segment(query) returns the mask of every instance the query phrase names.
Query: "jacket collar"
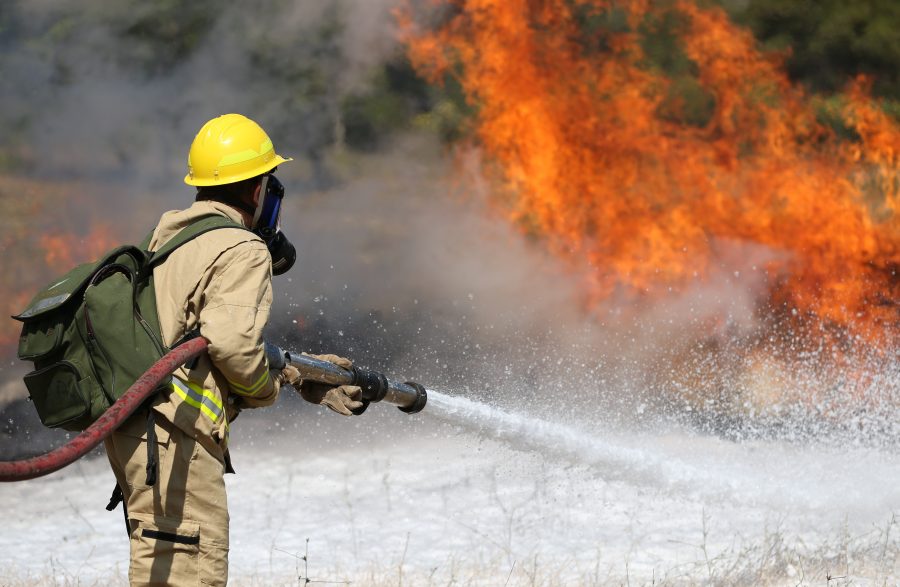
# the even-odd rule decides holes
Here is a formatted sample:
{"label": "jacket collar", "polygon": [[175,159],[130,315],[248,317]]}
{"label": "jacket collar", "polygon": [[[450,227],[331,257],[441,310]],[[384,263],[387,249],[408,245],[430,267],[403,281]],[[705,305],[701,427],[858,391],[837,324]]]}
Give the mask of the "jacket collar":
{"label": "jacket collar", "polygon": [[202,217],[214,214],[224,216],[246,227],[247,226],[238,210],[222,202],[208,200],[204,201],[195,201],[190,208],[183,210],[175,210],[164,213],[154,233],[149,246],[149,250],[156,250],[183,229]]}

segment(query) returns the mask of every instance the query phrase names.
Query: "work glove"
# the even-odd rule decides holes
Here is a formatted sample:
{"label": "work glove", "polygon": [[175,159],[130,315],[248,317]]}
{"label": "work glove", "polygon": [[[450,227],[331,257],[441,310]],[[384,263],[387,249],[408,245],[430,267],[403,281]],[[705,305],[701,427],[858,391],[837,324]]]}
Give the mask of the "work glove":
{"label": "work glove", "polygon": [[361,387],[346,385],[335,387],[312,381],[302,381],[299,390],[301,397],[311,403],[322,405],[342,415],[347,416],[353,415],[352,411],[363,407]]}
{"label": "work glove", "polygon": [[[299,370],[291,364],[287,364],[276,376],[279,384],[287,383],[294,387],[299,391],[302,384],[302,379]],[[352,361],[348,359],[331,354],[321,355],[316,355],[305,353],[301,354],[323,361],[329,362],[345,369],[350,369],[352,366]]]}
{"label": "work glove", "polygon": [[302,353],[302,354],[321,361],[329,362],[344,369],[351,369],[353,364],[351,360],[349,359],[332,354],[317,355],[306,353]]}
{"label": "work glove", "polygon": [[[310,380],[303,380],[298,370],[291,365],[287,365],[282,372],[284,380],[295,388],[305,400],[311,403],[324,406],[342,415],[348,416],[353,415],[351,411],[363,407],[361,387],[345,385],[335,387],[330,385]],[[313,358],[329,362],[343,368],[348,369],[352,367],[352,362],[348,359],[331,354],[323,355],[309,355]]]}

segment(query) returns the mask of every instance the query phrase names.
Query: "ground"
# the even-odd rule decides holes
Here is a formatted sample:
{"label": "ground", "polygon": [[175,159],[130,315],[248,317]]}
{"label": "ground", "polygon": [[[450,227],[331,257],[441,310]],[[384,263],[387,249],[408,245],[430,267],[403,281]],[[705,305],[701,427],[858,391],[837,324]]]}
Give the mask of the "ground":
{"label": "ground", "polygon": [[[734,442],[673,429],[651,434],[614,430],[598,431],[555,423],[551,414],[513,414],[433,392],[430,406],[410,417],[386,405],[374,405],[361,417],[350,419],[290,402],[280,416],[262,410],[236,423],[234,459],[238,474],[227,477],[232,525],[231,585],[304,585],[301,577],[359,585],[891,585],[900,583],[900,531],[893,516],[900,506],[900,458],[895,451],[771,441]],[[120,513],[103,511],[114,481],[103,458],[93,458],[43,479],[0,486],[0,565],[3,585],[125,585],[128,547]]]}

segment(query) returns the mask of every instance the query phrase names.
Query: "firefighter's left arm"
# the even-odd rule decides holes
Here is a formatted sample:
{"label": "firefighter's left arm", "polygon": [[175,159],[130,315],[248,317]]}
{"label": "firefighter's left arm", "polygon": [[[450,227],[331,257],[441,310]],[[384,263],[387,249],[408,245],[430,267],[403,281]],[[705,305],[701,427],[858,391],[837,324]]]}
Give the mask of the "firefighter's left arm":
{"label": "firefighter's left arm", "polygon": [[260,241],[248,241],[239,244],[222,253],[212,268],[213,277],[204,293],[204,302],[199,314],[200,330],[209,343],[208,351],[211,361],[229,382],[231,392],[241,398],[243,407],[258,407],[270,405],[277,399],[280,381],[270,373],[264,349],[262,334],[268,319],[272,301],[271,274],[271,259],[264,243]]}

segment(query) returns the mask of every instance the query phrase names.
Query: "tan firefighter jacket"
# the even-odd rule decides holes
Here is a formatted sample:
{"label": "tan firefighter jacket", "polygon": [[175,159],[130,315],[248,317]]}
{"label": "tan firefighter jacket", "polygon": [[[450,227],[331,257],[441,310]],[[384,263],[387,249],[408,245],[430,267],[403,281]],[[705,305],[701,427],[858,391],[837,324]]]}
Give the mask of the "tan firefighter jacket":
{"label": "tan firefighter jacket", "polygon": [[[237,228],[221,228],[204,233],[175,250],[166,261],[154,269],[155,290],[163,342],[169,347],[186,333],[199,327],[203,337],[209,341],[208,350],[188,369],[183,367],[174,373],[173,383],[155,403],[156,412],[197,440],[214,455],[221,459],[227,446],[229,421],[236,415],[236,407],[259,407],[272,404],[277,398],[279,383],[269,371],[264,351],[262,332],[268,319],[272,300],[271,259],[265,243],[250,231]],[[157,250],[182,229],[202,217],[213,213],[225,216],[241,224],[243,220],[236,210],[220,202],[202,201],[185,210],[168,212],[163,215],[150,241],[149,250]]]}

